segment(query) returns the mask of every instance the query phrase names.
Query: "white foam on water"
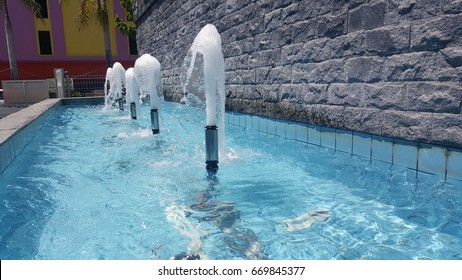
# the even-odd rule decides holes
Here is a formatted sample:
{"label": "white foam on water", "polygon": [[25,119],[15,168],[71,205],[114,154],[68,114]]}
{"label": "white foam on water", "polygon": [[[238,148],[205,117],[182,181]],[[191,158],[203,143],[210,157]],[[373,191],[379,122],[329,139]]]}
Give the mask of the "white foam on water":
{"label": "white foam on water", "polygon": [[188,254],[198,254],[202,260],[207,259],[206,253],[203,249],[203,245],[201,239],[204,234],[203,230],[201,230],[199,226],[196,227],[186,216],[184,206],[179,206],[175,204],[166,207],[167,219],[168,221],[174,224],[176,228],[182,235],[186,236],[191,239],[188,244]]}
{"label": "white foam on water", "polygon": [[132,135],[136,136],[137,137],[143,138],[147,137],[151,137],[152,136],[152,132],[151,129],[145,129],[139,128],[135,133],[134,131]]}

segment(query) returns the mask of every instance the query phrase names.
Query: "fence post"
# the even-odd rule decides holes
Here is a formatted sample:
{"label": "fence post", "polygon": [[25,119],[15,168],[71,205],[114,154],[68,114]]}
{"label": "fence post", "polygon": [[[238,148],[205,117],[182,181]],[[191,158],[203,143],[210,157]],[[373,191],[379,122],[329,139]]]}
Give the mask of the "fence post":
{"label": "fence post", "polygon": [[64,69],[60,68],[58,69],[54,69],[55,73],[56,85],[57,97],[60,98],[64,98]]}

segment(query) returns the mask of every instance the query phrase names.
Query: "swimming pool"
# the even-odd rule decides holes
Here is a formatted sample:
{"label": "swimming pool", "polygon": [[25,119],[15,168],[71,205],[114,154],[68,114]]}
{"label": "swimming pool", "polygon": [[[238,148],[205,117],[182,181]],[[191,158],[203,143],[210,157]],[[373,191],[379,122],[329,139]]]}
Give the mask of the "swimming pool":
{"label": "swimming pool", "polygon": [[137,121],[130,120],[127,113],[104,111],[102,106],[60,106],[42,125],[32,140],[1,175],[0,203],[0,259],[169,259],[184,252],[211,259],[462,259],[462,182],[444,176],[422,173],[417,177],[414,170],[319,147],[232,125],[228,119],[226,130],[226,155],[220,158],[220,168],[216,177],[206,176],[204,159],[204,112],[182,104],[165,102],[160,110],[161,133],[155,136],[151,134],[147,107],[142,107],[143,112]]}

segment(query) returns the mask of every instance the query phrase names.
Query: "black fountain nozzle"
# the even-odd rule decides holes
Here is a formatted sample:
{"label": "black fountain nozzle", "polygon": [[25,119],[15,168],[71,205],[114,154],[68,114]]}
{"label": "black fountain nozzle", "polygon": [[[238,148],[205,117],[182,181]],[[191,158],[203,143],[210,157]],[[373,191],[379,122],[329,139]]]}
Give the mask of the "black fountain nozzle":
{"label": "black fountain nozzle", "polygon": [[216,174],[218,167],[218,130],[216,125],[205,126],[205,131],[206,153],[206,169],[209,174]]}
{"label": "black fountain nozzle", "polygon": [[118,100],[119,109],[120,111],[124,111],[123,98],[124,97],[120,97]]}
{"label": "black fountain nozzle", "polygon": [[137,118],[136,108],[136,104],[135,102],[131,102],[130,105],[130,111],[131,119],[132,119],[136,120]]}
{"label": "black fountain nozzle", "polygon": [[159,134],[160,130],[159,128],[159,124],[158,109],[151,109],[150,113],[151,119],[151,127],[153,134]]}

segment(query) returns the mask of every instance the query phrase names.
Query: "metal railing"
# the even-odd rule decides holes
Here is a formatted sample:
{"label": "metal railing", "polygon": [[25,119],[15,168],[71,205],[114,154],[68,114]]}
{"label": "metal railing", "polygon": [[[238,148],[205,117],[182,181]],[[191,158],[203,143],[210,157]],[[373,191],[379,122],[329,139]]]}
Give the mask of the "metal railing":
{"label": "metal railing", "polygon": [[66,86],[67,92],[69,97],[88,96],[104,96],[104,89],[105,75],[83,75],[81,76],[68,76],[66,80]]}

